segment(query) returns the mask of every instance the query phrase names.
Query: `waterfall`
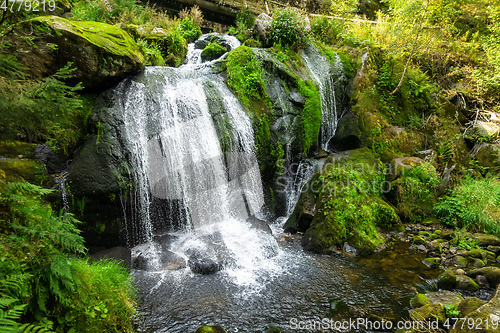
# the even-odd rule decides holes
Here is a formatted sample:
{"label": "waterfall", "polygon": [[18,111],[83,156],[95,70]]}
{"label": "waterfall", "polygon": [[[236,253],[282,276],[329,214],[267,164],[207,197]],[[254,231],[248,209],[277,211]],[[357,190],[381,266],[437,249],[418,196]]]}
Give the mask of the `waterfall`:
{"label": "waterfall", "polygon": [[335,84],[338,78],[343,75],[343,65],[337,54],[334,66],[314,47],[309,46],[301,53],[306,67],[309,71],[320,91],[322,108],[322,119],[320,145],[321,149],[328,150],[328,142],[335,134],[337,128],[339,103],[336,93]]}
{"label": "waterfall", "polygon": [[[233,259],[235,266],[252,266],[262,257],[275,255],[277,247],[274,237],[252,227],[246,220],[261,216],[264,206],[263,192],[259,165],[256,157],[252,124],[245,110],[229,89],[222,77],[212,71],[213,62],[201,62],[200,49],[190,43],[187,63],[179,68],[157,67],[147,67],[144,72],[119,84],[115,91],[123,122],[122,140],[125,144],[133,170],[134,192],[131,196],[136,213],[133,226],[126,231],[133,234],[134,244],[149,244],[139,250],[148,257],[156,257],[152,265],[157,269],[162,269],[161,254],[164,244],[157,242],[162,235],[175,229],[182,233],[168,249],[189,260],[195,255],[207,256],[227,267]],[[226,36],[224,40],[228,48],[237,46],[234,37]],[[222,259],[220,254],[222,250],[230,254]],[[201,40],[209,40],[210,36],[204,35]]]}

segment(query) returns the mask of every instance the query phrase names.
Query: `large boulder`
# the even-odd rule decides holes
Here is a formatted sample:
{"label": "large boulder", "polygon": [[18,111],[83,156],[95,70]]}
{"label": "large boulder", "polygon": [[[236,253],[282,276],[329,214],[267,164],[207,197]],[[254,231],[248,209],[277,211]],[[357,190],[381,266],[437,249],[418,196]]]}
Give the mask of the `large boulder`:
{"label": "large boulder", "polygon": [[73,63],[72,68],[76,68],[69,83],[74,84],[81,82],[85,88],[106,88],[111,86],[131,74],[136,73],[143,69],[143,56],[138,45],[124,30],[108,24],[97,22],[71,21],[55,16],[42,16],[15,24],[13,32],[0,40],[11,45],[6,51],[14,54],[21,65],[26,68],[26,72],[33,78],[41,78],[49,76],[55,73],[69,62]]}
{"label": "large boulder", "polygon": [[471,153],[477,160],[479,164],[485,167],[496,167],[500,165],[500,144],[487,143],[481,142],[483,143],[477,143],[472,150]]}
{"label": "large boulder", "polygon": [[304,249],[316,252],[329,252],[333,246],[341,246],[346,242],[358,249],[364,251],[371,251],[384,242],[378,233],[377,228],[388,230],[401,230],[402,225],[400,220],[393,208],[379,197],[380,184],[375,180],[380,178],[382,170],[381,163],[368,148],[362,148],[333,155],[326,160],[325,165],[312,179],[308,185],[314,191],[317,198],[313,221],[301,240]]}
{"label": "large boulder", "polygon": [[355,149],[362,147],[362,132],[360,126],[356,117],[353,112],[348,112],[339,120],[335,134],[335,136],[329,141],[328,148],[332,151],[336,152]]}
{"label": "large boulder", "polygon": [[481,138],[489,139],[498,136],[500,133],[500,125],[496,123],[490,122],[479,121],[473,125],[473,134]]}

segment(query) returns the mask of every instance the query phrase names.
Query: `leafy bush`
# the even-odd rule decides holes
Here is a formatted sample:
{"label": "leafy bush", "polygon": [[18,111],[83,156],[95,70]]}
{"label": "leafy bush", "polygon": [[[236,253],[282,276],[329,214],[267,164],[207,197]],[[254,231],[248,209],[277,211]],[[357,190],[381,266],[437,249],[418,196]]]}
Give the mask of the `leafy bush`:
{"label": "leafy bush", "polygon": [[202,35],[202,33],[200,27],[195,25],[193,20],[191,18],[187,17],[180,22],[180,26],[182,33],[182,35],[184,38],[188,43],[193,41],[197,39],[198,37]]}
{"label": "leafy bush", "polygon": [[159,49],[160,49],[166,64],[176,67],[180,66],[182,64],[187,53],[187,40],[183,37],[183,33],[180,26],[175,26],[169,30],[166,36],[159,39],[157,43]]}
{"label": "leafy bush", "polygon": [[304,19],[296,8],[285,8],[287,9],[282,9],[275,12],[270,27],[270,35],[271,41],[275,44],[287,45],[297,49],[304,45],[308,40],[309,37],[305,27]]}
{"label": "leafy bush", "polygon": [[460,228],[464,228],[470,231],[490,233],[500,237],[500,181],[494,177],[488,177],[481,179],[474,179],[467,175],[461,182],[451,193],[434,206],[437,213],[441,218],[443,222],[449,225]]}
{"label": "leafy bush", "polygon": [[324,43],[331,45],[335,45],[341,38],[341,34],[343,30],[341,24],[336,20],[332,20],[325,17],[319,17],[312,20],[311,30],[314,35],[316,39],[318,39]]}
{"label": "leafy bush", "polygon": [[[12,311],[7,322],[0,322],[2,332],[7,331],[6,327],[15,331],[20,322],[31,322],[35,325],[24,325],[26,329],[41,327],[59,332],[76,332],[75,327],[81,332],[98,332],[109,331],[132,332],[131,316],[134,312],[134,292],[131,286],[128,273],[116,263],[103,262],[90,264],[85,260],[75,258],[85,253],[83,241],[76,226],[79,222],[70,214],[55,214],[50,207],[42,201],[42,197],[53,191],[24,182],[0,184],[0,308]],[[97,319],[95,315],[96,308],[103,309]]]}

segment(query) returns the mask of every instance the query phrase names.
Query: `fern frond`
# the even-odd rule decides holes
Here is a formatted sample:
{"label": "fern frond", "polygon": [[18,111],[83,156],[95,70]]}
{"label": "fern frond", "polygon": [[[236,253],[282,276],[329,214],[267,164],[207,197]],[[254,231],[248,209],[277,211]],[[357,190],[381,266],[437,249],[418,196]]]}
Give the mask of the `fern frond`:
{"label": "fern frond", "polygon": [[18,331],[20,333],[54,333],[54,332],[50,330],[40,326],[32,324],[25,324],[21,326]]}

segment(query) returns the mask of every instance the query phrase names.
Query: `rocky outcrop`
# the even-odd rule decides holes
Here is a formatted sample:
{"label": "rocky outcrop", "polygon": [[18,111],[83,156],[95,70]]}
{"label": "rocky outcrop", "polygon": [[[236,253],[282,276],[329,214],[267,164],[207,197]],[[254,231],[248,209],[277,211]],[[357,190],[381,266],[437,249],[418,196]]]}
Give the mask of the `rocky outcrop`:
{"label": "rocky outcrop", "polygon": [[129,75],[138,72],[143,69],[143,58],[139,47],[131,37],[123,30],[114,26],[97,22],[71,21],[55,16],[42,16],[16,24],[12,33],[3,38],[2,41],[11,45],[6,51],[15,55],[18,61],[32,78],[43,78],[52,75],[71,61],[74,70],[70,83],[75,84],[81,81],[85,88],[107,88]]}
{"label": "rocky outcrop", "polygon": [[[374,157],[370,150],[366,148],[361,148],[356,150],[330,155],[326,161],[324,166],[304,187],[309,189],[303,191],[294,212],[286,224],[286,230],[291,231],[302,231],[307,228],[302,239],[302,246],[307,250],[324,253],[331,251],[333,247],[342,246],[348,241],[350,247],[368,251],[373,250],[383,242],[377,232],[377,228],[389,230],[401,230],[402,224],[394,209],[377,195],[377,190],[372,188],[373,182],[379,172],[380,160]],[[309,209],[304,212],[304,202],[308,202]],[[312,220],[308,226],[312,214]]]}

